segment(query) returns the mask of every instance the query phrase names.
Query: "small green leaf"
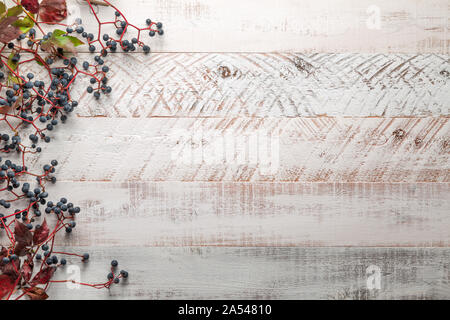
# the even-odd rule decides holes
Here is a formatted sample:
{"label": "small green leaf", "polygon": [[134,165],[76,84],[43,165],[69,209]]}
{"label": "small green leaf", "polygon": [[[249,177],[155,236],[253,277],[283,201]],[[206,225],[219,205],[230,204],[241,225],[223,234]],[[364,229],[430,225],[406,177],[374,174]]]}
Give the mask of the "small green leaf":
{"label": "small green leaf", "polygon": [[0,2],[0,14],[2,14],[6,11],[6,7],[4,3],[2,2]]}
{"label": "small green leaf", "polygon": [[66,36],[66,38],[68,38],[72,43],[75,47],[80,45],[84,44],[83,42],[76,37],[72,36]]}
{"label": "small green leaf", "polygon": [[47,40],[42,42],[41,47],[45,50],[49,50],[50,47],[55,46],[63,49],[64,50],[74,52],[74,47],[84,44],[83,42],[76,37],[67,35],[68,34],[64,31],[59,29],[54,29],[56,30],[53,30],[51,38]]}
{"label": "small green leaf", "polygon": [[7,16],[16,16],[20,15],[23,11],[23,9],[21,5],[17,5],[17,6],[9,8],[7,12]]}
{"label": "small green leaf", "polygon": [[9,83],[13,82],[13,83],[21,85],[22,84],[22,80],[14,75],[9,73],[8,78]]}
{"label": "small green leaf", "polygon": [[70,41],[69,40],[67,37],[59,36],[52,36],[51,40],[50,38],[51,43],[52,43],[58,47],[60,47],[64,49]]}
{"label": "small green leaf", "polygon": [[59,37],[65,35],[66,33],[65,31],[58,29],[56,29],[52,31],[52,37]]}
{"label": "small green leaf", "polygon": [[[31,18],[27,15],[22,19],[18,20],[12,24],[13,26],[18,27],[19,27],[22,32],[25,33],[29,31],[34,25],[34,22],[32,18]],[[33,17],[35,16],[33,15],[32,15]]]}
{"label": "small green leaf", "polygon": [[[15,55],[14,51],[13,53],[12,51],[8,58],[8,62],[7,63],[10,68],[14,71],[17,69],[18,63],[19,62],[15,62],[12,60]],[[22,80],[10,71],[9,72],[8,77],[8,81],[11,82],[18,84],[21,84]]]}
{"label": "small green leaf", "polygon": [[11,52],[8,58],[8,63],[7,61],[8,67],[9,65],[12,70],[16,70],[17,66],[18,66],[18,62],[14,62],[13,59],[13,58],[15,55],[15,53],[13,52]]}

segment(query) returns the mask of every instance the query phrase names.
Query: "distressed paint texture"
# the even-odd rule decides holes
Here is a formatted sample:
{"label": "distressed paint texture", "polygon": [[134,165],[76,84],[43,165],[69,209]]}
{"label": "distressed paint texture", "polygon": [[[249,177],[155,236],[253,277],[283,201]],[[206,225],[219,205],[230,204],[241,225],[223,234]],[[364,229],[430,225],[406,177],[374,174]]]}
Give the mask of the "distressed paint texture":
{"label": "distressed paint texture", "polygon": [[[161,117],[296,117],[325,115],[333,116],[417,116],[450,115],[450,63],[447,55],[363,54],[270,54],[179,53],[173,54],[154,54],[150,57],[140,54],[129,55],[126,59],[121,55],[111,55],[108,59],[111,71],[109,85],[114,89],[111,95],[98,101],[84,91],[89,79],[76,86],[73,96],[79,98],[80,103],[76,114],[85,117],[98,116],[128,118]],[[81,54],[79,59],[90,59],[89,54]]]}
{"label": "distressed paint texture", "polygon": [[[120,267],[130,271],[129,281],[105,291],[90,289],[68,290],[65,285],[53,285],[49,295],[57,299],[237,299],[450,299],[449,130],[450,78],[448,29],[450,6],[448,0],[301,0],[260,1],[214,0],[117,0],[112,2],[125,11],[129,20],[144,25],[146,18],[159,19],[164,23],[165,37],[149,40],[153,53],[150,57],[138,52],[109,54],[111,96],[96,101],[84,91],[89,79],[80,80],[73,92],[80,105],[64,129],[51,132],[52,141],[40,156],[31,159],[30,168],[58,159],[57,185],[48,187],[51,197],[67,196],[82,207],[75,233],[57,238],[67,252],[91,252],[91,261],[82,265],[82,281],[97,283],[105,278],[111,258],[120,260]],[[87,12],[87,6],[69,0],[69,20],[81,16],[86,29],[96,30],[97,26]],[[382,289],[368,291],[366,270],[371,264],[381,268]],[[81,46],[78,61],[94,59]],[[102,17],[113,18],[113,12],[100,7]],[[379,9],[379,29],[374,14]],[[66,278],[65,269],[56,276]]]}
{"label": "distressed paint texture", "polygon": [[316,117],[312,118],[153,118],[147,119],[79,118],[67,124],[64,131],[55,131],[54,136],[55,141],[45,146],[46,150],[38,159],[39,163],[49,162],[56,155],[60,155],[60,180],[85,181],[232,181],[242,182],[265,181],[331,182],[449,182],[449,123],[447,117],[407,118],[368,118]]}
{"label": "distressed paint texture", "polygon": [[450,245],[450,217],[448,213],[450,184],[444,183],[277,183],[143,182],[113,183],[102,182],[61,182],[48,190],[55,199],[70,194],[70,200],[81,207],[82,212],[77,218],[79,227],[69,238],[64,234],[57,239],[60,244],[104,247],[115,246],[135,246],[139,247],[156,246],[172,247],[177,246],[348,246],[423,246],[427,247],[446,246]]}
{"label": "distressed paint texture", "polygon": [[[83,280],[95,282],[105,277],[108,271],[107,264],[111,256],[118,257],[122,267],[126,267],[130,272],[129,280],[108,290],[101,291],[88,288],[77,290],[69,290],[62,284],[53,284],[49,294],[60,299],[66,297],[69,291],[71,298],[90,299],[272,299],[448,299],[450,292],[450,250],[446,248],[423,248],[419,249],[399,248],[221,248],[214,247],[162,248],[100,248],[92,247],[64,248],[75,250],[89,250],[92,255],[91,261],[83,266]],[[381,268],[381,288],[377,290],[368,290],[366,269],[373,264]],[[66,276],[63,271],[55,276],[62,278]],[[75,260],[68,257],[69,263]]]}
{"label": "distressed paint texture", "polygon": [[[213,0],[117,0],[113,3],[126,12],[133,21],[144,26],[146,17],[164,22],[165,35],[161,38],[150,42],[153,51],[158,52],[348,52],[435,53],[449,54],[448,21],[449,4],[447,0],[399,0],[395,1],[383,0],[280,0],[276,2],[269,0]],[[75,7],[70,12],[70,18],[83,17],[85,25],[91,29],[97,27],[95,20],[89,15],[87,6],[80,6],[76,1],[72,1]],[[100,16],[109,21],[113,16],[114,11],[100,8]],[[102,32],[113,31],[103,27]]]}
{"label": "distressed paint texture", "polygon": [[[80,103],[75,112],[80,117],[134,118],[161,117],[258,117],[312,117],[316,116],[409,117],[450,116],[450,64],[448,55],[424,54],[368,54],[342,53],[336,54],[240,53],[156,53],[150,56],[139,54],[111,54],[106,59],[110,68],[108,85],[113,88],[112,93],[97,100],[85,91],[90,82],[87,77],[80,77],[71,94]],[[48,75],[35,63],[21,65],[25,72],[34,72],[39,79],[48,80]],[[79,61],[91,61],[92,55],[81,52],[78,56]]]}

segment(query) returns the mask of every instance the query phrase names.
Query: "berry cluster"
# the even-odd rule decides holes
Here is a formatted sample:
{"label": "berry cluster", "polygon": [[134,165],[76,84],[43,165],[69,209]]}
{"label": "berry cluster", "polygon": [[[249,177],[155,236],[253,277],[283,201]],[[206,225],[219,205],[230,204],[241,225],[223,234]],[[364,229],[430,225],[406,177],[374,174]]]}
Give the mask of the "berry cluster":
{"label": "berry cluster", "polygon": [[[69,234],[76,228],[75,217],[82,210],[64,197],[56,201],[48,200],[49,195],[46,189],[46,183],[56,183],[55,171],[59,161],[55,160],[43,165],[41,173],[32,173],[26,165],[28,156],[43,152],[39,142],[51,143],[51,133],[65,123],[79,104],[71,94],[71,89],[79,75],[88,77],[90,83],[86,90],[98,99],[104,94],[110,93],[112,89],[108,84],[109,67],[104,64],[107,54],[121,49],[125,52],[134,51],[141,47],[144,53],[150,53],[150,47],[142,42],[141,36],[144,31],[151,37],[163,34],[162,23],[147,19],[143,28],[139,28],[129,23],[120,11],[108,2],[103,1],[115,10],[114,20],[101,22],[95,11],[90,0],[85,0],[99,25],[95,33],[86,32],[80,18],[71,25],[49,21],[52,16],[45,11],[46,22],[38,21],[41,14],[38,0],[14,1],[16,6],[4,9],[11,22],[7,35],[0,32],[0,150],[9,160],[0,158],[0,241],[0,298],[10,298],[19,288],[23,291],[14,298],[19,299],[25,295],[33,299],[45,299],[47,289],[51,283],[66,282],[70,280],[52,280],[54,272],[68,263],[66,256],[76,256],[84,262],[89,260],[89,253],[79,254],[55,251],[55,235],[62,230]],[[98,284],[80,283],[95,288],[108,288],[112,284],[128,277],[128,272],[123,270],[117,272],[118,261],[113,260],[106,282]],[[82,45],[84,40],[90,52],[100,51],[91,62],[85,61],[80,63],[74,55],[76,47]],[[65,30],[55,28],[50,32],[43,32],[43,24],[63,26]],[[112,25],[116,29],[114,34],[101,33],[103,25]],[[137,36],[131,39],[124,39],[130,29],[137,31]],[[58,20],[62,13],[61,6],[66,1],[58,0]],[[31,65],[40,67],[38,72],[24,71]],[[14,37],[5,42],[9,35]]]}

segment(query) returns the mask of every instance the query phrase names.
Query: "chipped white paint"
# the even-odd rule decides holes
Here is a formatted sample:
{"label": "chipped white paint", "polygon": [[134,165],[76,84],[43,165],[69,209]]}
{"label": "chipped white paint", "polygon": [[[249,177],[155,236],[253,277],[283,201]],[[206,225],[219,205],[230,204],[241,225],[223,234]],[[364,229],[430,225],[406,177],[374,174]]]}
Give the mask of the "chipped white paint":
{"label": "chipped white paint", "polygon": [[[187,54],[154,54],[148,57],[142,54],[112,55],[107,58],[111,71],[109,84],[114,90],[109,96],[97,101],[85,91],[88,78],[77,85],[73,95],[80,100],[80,106],[77,110],[77,114],[85,117],[96,116],[135,118],[166,116],[185,117],[231,117],[236,116],[259,117],[289,117],[322,115],[337,116],[415,116],[450,115],[450,63],[447,55],[326,54]],[[79,60],[92,60],[92,55],[80,54]]]}
{"label": "chipped white paint", "polygon": [[[181,53],[158,53],[153,55],[135,54],[111,54],[105,59],[110,68],[108,85],[113,88],[112,93],[97,100],[85,91],[90,79],[81,75],[70,94],[80,102],[75,114],[85,117],[102,116],[113,118],[180,117],[261,117],[344,116],[422,116],[450,115],[450,62],[447,55],[377,54],[279,54]],[[48,75],[33,62],[21,66],[24,72],[33,71],[40,79],[49,81]],[[78,54],[78,61],[92,61],[94,54]]]}
{"label": "chipped white paint", "polygon": [[[273,52],[281,51],[302,52],[371,52],[442,53],[447,54],[449,49],[449,41],[447,33],[449,8],[447,0],[392,0],[280,0],[275,2],[270,0],[141,0],[112,0],[119,9],[123,9],[127,17],[137,24],[144,26],[146,17],[164,22],[165,35],[150,42],[152,49],[159,52]],[[367,11],[372,6],[380,7],[380,28],[368,27],[366,22],[373,19],[373,14]],[[94,18],[89,16],[87,5],[81,5],[80,11],[86,25],[91,29],[97,26]],[[112,21],[114,11],[101,7],[99,12],[102,19]],[[111,33],[112,30],[105,28],[101,31]]]}
{"label": "chipped white paint", "polygon": [[[346,0],[259,1],[215,0],[113,0],[133,22],[144,24],[148,17],[164,22],[165,37],[149,40],[154,55],[115,53],[106,58],[111,68],[109,84],[114,88],[113,94],[98,102],[84,92],[87,78],[76,85],[73,93],[81,104],[68,124],[50,134],[54,140],[30,166],[38,167],[56,157],[59,161],[57,176],[59,183],[48,188],[52,198],[66,196],[82,207],[75,233],[57,236],[66,251],[92,253],[90,262],[82,265],[82,281],[95,282],[105,280],[110,260],[116,257],[131,276],[127,284],[103,291],[83,287],[68,291],[65,285],[53,285],[50,294],[53,298],[220,299],[234,298],[319,299],[440,299],[449,297],[449,154],[450,143],[448,118],[450,101],[448,17],[448,0]],[[279,136],[279,170],[273,175],[260,174],[260,163],[240,163],[233,160],[243,153],[234,149],[232,162],[186,164],[176,158],[177,152],[210,153],[216,135],[228,133],[237,139],[261,130]],[[381,267],[381,291],[367,291],[367,266]],[[81,14],[87,29],[97,29],[85,6],[74,1],[70,19]],[[356,248],[360,246],[420,246],[445,248]],[[114,11],[101,8],[101,17],[112,20]],[[204,134],[199,143],[190,138],[198,131]],[[314,246],[320,248],[284,248],[279,246]],[[94,57],[80,52],[79,61]],[[326,248],[322,246],[351,246],[355,248]],[[245,246],[249,248],[223,248],[217,246]],[[56,277],[66,278],[63,269]]]}
{"label": "chipped white paint", "polygon": [[[385,183],[282,183],[140,182],[117,183],[101,182],[61,182],[47,189],[54,199],[70,195],[70,200],[80,206],[82,211],[77,217],[77,229],[70,236],[60,235],[57,243],[68,246],[75,245],[104,247],[149,246],[321,246],[421,246],[431,247],[450,245],[450,217],[448,213],[450,184],[445,183]],[[54,220],[48,216],[49,223]]]}
{"label": "chipped white paint", "polygon": [[[107,290],[98,290],[83,287],[78,290],[68,290],[64,284],[52,284],[49,294],[57,299],[69,298],[88,299],[389,299],[446,299],[450,296],[449,275],[450,250],[446,248],[285,248],[219,248],[215,247],[177,248],[150,248],[146,247],[102,248],[93,247],[64,248],[71,251],[90,251],[92,259],[82,266],[82,280],[94,282],[106,278],[110,257],[117,257],[121,268],[127,268],[130,273],[129,280]],[[381,268],[381,289],[369,290],[366,285],[367,278],[366,271],[367,267],[374,264]],[[54,275],[61,279],[66,276],[63,269]],[[69,263],[79,263],[78,259],[69,258]]]}
{"label": "chipped white paint", "polygon": [[[227,119],[215,118],[146,118],[136,119],[90,118],[76,118],[59,130],[54,130],[50,136],[56,141],[44,146],[45,150],[39,157],[38,163],[47,163],[56,156],[61,162],[58,176],[59,180],[129,181],[273,181],[330,182],[450,182],[449,157],[449,123],[447,117],[407,118],[340,118],[318,117],[314,118],[231,118]],[[249,138],[256,132],[266,134],[269,139],[276,136],[279,146],[273,149],[254,144]],[[231,157],[217,151],[214,141],[221,135],[228,137],[238,147],[231,149]],[[278,168],[274,174],[265,171],[272,157],[277,159]],[[250,159],[262,153],[268,150],[268,158]],[[222,160],[210,162],[205,161],[205,155],[211,156]],[[192,152],[192,162],[188,163],[182,157]],[[272,156],[269,151],[279,152]]]}

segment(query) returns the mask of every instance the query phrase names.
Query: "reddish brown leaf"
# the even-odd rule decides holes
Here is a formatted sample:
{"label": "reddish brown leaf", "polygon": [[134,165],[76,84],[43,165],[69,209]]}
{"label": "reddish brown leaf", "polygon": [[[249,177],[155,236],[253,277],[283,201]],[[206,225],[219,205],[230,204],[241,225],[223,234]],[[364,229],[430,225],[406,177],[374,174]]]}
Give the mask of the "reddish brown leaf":
{"label": "reddish brown leaf", "polygon": [[37,287],[33,287],[31,288],[26,288],[22,289],[24,293],[30,297],[32,301],[33,300],[46,300],[48,297],[47,293],[44,290],[44,289]]}
{"label": "reddish brown leaf", "polygon": [[53,275],[56,269],[56,267],[46,267],[38,272],[34,277],[32,281],[32,285],[41,284],[46,284],[49,282]]}
{"label": "reddish brown leaf", "polygon": [[11,17],[6,17],[1,20],[0,23],[0,42],[7,43],[15,39],[22,34],[21,30],[18,28],[11,25],[13,23],[19,19],[15,16],[9,16]]}
{"label": "reddish brown leaf", "polygon": [[65,0],[43,0],[40,5],[39,11],[39,15],[42,21],[47,22],[57,22],[62,20],[66,18],[67,14],[67,6]]}
{"label": "reddish brown leaf", "polygon": [[17,242],[15,247],[14,249],[14,253],[19,256],[23,256],[25,255],[29,252],[29,248],[27,248],[26,244],[22,242]]}
{"label": "reddish brown leaf", "polygon": [[34,264],[32,260],[26,260],[22,267],[21,272],[23,279],[27,282],[30,280],[32,275]]}
{"label": "reddish brown leaf", "polygon": [[5,247],[1,247],[0,254],[0,262],[1,264],[1,259],[7,256],[8,255],[8,251]]}
{"label": "reddish brown leaf", "polygon": [[39,4],[38,0],[22,0],[21,3],[22,6],[28,11],[35,14],[38,13],[39,9]]}
{"label": "reddish brown leaf", "polygon": [[0,109],[0,114],[7,114],[11,111],[12,107],[7,105],[8,106],[1,106]]}
{"label": "reddish brown leaf", "polygon": [[33,237],[33,244],[36,245],[40,244],[46,240],[48,238],[49,232],[50,231],[47,224],[45,218],[41,226],[37,227],[36,228]]}
{"label": "reddish brown leaf", "polygon": [[17,220],[15,220],[14,234],[15,238],[16,241],[23,244],[29,247],[32,243],[33,236],[29,229],[26,226],[26,225],[22,223]]}
{"label": "reddish brown leaf", "polygon": [[14,281],[7,275],[4,274],[0,275],[0,299],[1,299],[8,294],[14,289]]}

